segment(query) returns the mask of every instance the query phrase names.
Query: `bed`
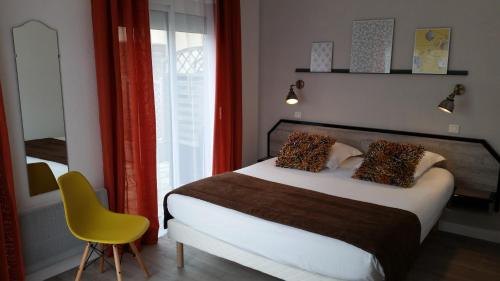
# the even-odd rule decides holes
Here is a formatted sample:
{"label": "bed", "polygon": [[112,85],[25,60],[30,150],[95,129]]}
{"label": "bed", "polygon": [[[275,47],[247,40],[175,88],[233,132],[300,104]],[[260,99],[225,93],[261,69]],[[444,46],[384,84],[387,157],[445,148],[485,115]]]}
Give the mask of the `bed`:
{"label": "bed", "polygon": [[[182,245],[187,244],[218,256],[226,258],[285,280],[384,280],[384,271],[378,260],[370,253],[340,240],[265,220],[190,197],[175,194],[168,197],[167,201],[168,211],[175,218],[168,221],[168,236],[178,242],[178,265],[183,266]],[[242,169],[235,172],[262,179],[349,199],[406,210],[416,215],[421,224],[420,243],[424,240],[438,220],[457,183],[484,187],[497,190],[499,166],[494,156],[482,141],[421,134],[313,123],[282,120],[269,132],[268,156],[275,155],[289,133],[296,130],[334,135],[337,140],[366,150],[369,143],[380,138],[396,141],[423,144],[427,149],[444,155],[448,160],[446,170],[442,167],[435,167],[426,172],[416,183],[414,187],[406,189],[351,179],[353,171],[350,167],[342,167],[333,171],[327,169],[317,174],[296,170],[274,167],[274,158]],[[461,174],[453,176],[457,171]]]}

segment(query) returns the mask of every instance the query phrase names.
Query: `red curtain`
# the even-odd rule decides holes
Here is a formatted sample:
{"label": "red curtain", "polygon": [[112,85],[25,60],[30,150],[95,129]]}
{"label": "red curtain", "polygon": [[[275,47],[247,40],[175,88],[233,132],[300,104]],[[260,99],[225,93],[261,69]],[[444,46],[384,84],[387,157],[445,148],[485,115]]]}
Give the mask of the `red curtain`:
{"label": "red curtain", "polygon": [[21,245],[15,197],[12,173],[11,159],[7,125],[6,124],[1,85],[0,86],[0,177],[0,280],[7,280],[16,281],[25,279],[24,274],[23,260],[21,250]]}
{"label": "red curtain", "polygon": [[213,175],[237,169],[241,167],[242,155],[242,81],[241,58],[241,35],[240,12],[240,0],[216,0],[214,10],[216,45],[216,81],[214,141],[213,162]]}
{"label": "red curtain", "polygon": [[158,227],[156,172],[156,139],[155,116],[150,37],[148,0],[92,0],[92,12],[97,82],[105,183],[108,193],[110,209],[116,212],[138,214],[147,217],[151,223],[150,228],[141,241],[150,245],[157,242]]}

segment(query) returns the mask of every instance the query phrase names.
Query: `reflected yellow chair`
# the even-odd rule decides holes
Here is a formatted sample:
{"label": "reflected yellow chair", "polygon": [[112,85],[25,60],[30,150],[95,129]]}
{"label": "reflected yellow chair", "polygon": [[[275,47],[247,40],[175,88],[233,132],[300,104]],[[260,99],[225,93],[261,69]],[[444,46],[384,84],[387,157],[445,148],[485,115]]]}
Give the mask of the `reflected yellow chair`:
{"label": "reflected yellow chair", "polygon": [[34,196],[40,194],[56,190],[58,189],[58,184],[54,175],[48,164],[44,162],[38,162],[36,163],[31,163],[27,165],[28,176],[29,184],[29,190],[30,196]]}
{"label": "reflected yellow chair", "polygon": [[103,207],[100,203],[91,185],[81,173],[77,172],[70,172],[61,176],[58,180],[63,202],[67,224],[73,235],[79,239],[87,242],[76,277],[76,281],[80,280],[82,273],[85,268],[90,249],[96,250],[93,243],[99,243],[101,247],[100,267],[102,273],[104,265],[104,255],[101,254],[104,250],[104,245],[112,245],[117,277],[118,281],[122,280],[118,245],[123,244],[128,244],[133,252],[141,268],[149,278],[150,274],[144,264],[141,256],[134,243],[137,240],[145,233],[149,226],[149,220],[141,216],[122,214],[112,212]]}

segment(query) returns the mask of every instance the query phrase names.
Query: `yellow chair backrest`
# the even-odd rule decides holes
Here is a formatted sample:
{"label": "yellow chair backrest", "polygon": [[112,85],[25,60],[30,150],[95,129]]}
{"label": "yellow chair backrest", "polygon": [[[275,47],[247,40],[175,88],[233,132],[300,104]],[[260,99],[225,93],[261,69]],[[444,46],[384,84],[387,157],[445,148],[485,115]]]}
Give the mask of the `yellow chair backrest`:
{"label": "yellow chair backrest", "polygon": [[27,165],[28,176],[29,184],[29,190],[30,196],[34,196],[40,194],[52,191],[58,189],[58,185],[54,175],[48,164],[44,162],[39,162],[37,163],[31,163]]}
{"label": "yellow chair backrest", "polygon": [[71,171],[59,177],[57,181],[58,181],[64,207],[67,224],[70,230],[76,237],[81,237],[83,232],[84,233],[90,229],[96,218],[98,216],[104,212],[108,212],[109,211],[102,206],[91,185],[81,173],[75,171]]}

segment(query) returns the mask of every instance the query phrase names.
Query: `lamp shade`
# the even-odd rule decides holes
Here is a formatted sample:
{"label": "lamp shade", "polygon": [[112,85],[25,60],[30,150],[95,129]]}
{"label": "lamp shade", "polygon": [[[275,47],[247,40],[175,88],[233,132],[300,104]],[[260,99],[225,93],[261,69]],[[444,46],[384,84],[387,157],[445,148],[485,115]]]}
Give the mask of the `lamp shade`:
{"label": "lamp shade", "polygon": [[438,108],[444,112],[449,113],[449,114],[453,113],[455,106],[454,102],[456,96],[461,95],[465,93],[465,89],[464,85],[460,84],[456,84],[452,93],[438,105]]}
{"label": "lamp shade", "polygon": [[454,100],[455,99],[448,97],[442,101],[438,106],[439,109],[447,113],[453,113],[454,109]]}
{"label": "lamp shade", "polygon": [[288,94],[286,98],[286,103],[289,104],[297,104],[298,102],[298,98],[296,94],[291,86]]}
{"label": "lamp shade", "polygon": [[294,90],[294,86],[295,87],[298,89],[303,89],[305,84],[303,80],[297,80],[295,83],[290,85],[289,91],[285,99],[287,104],[293,105],[298,103],[299,101],[298,97]]}

